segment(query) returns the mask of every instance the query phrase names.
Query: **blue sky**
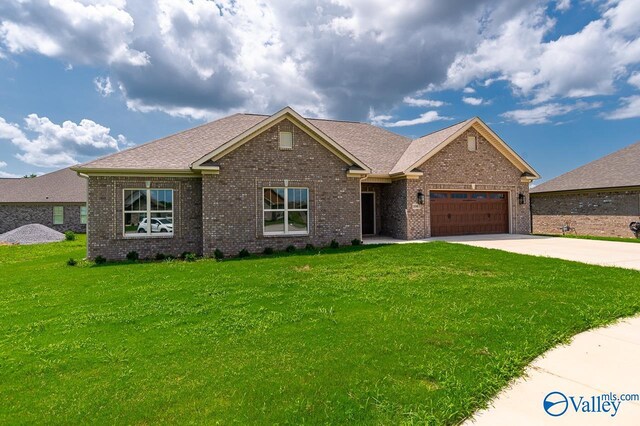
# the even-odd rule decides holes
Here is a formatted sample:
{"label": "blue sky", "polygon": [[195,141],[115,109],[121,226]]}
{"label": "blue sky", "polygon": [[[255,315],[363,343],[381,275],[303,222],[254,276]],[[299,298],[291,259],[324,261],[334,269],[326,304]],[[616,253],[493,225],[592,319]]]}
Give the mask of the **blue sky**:
{"label": "blue sky", "polygon": [[306,116],[366,121],[414,138],[473,116],[481,117],[547,179],[640,140],[640,0],[583,0],[537,1],[461,0],[439,1],[327,0],[305,1],[157,0],[145,2],[117,0],[4,1],[0,6],[0,177],[15,177],[30,173],[43,173],[110,153],[237,112],[273,113],[288,104]]}

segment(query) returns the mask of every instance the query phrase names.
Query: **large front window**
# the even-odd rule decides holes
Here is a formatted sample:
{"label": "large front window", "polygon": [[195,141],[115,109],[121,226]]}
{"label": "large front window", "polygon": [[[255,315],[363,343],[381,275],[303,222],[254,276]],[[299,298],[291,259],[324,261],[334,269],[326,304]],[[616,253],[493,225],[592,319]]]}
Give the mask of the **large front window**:
{"label": "large front window", "polygon": [[173,190],[161,189],[125,189],[123,202],[124,204],[124,235],[149,235],[153,234],[169,236],[173,234]]}
{"label": "large front window", "polygon": [[309,213],[308,202],[308,188],[285,188],[271,187],[269,188],[264,188],[263,219],[263,229],[265,235],[299,235],[308,234]]}

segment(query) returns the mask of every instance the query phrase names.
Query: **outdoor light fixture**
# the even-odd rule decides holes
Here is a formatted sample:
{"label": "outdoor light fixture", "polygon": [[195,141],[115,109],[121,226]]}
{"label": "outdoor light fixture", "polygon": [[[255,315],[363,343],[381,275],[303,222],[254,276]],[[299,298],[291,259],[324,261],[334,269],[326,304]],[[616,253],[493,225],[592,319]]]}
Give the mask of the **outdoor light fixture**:
{"label": "outdoor light fixture", "polygon": [[526,203],[526,198],[524,194],[523,193],[519,193],[518,196],[519,204],[523,205],[524,204]]}
{"label": "outdoor light fixture", "polygon": [[424,195],[420,190],[417,194],[417,198],[418,204],[424,204],[425,200],[425,196]]}

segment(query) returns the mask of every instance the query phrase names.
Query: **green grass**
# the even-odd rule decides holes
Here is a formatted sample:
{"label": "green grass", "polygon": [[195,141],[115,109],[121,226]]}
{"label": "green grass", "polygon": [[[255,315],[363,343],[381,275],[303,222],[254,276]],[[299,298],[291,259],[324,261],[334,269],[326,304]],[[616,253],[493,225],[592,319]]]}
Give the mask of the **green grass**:
{"label": "green grass", "polygon": [[593,240],[604,241],[621,242],[640,243],[640,238],[628,238],[616,237],[596,236],[582,235],[568,234],[564,235],[556,234],[535,234],[533,235],[554,237],[569,238],[578,239]]}
{"label": "green grass", "polygon": [[408,245],[348,247],[316,254],[305,252],[244,260],[119,264],[67,267],[67,259],[84,257],[84,236],[76,241],[37,246],[0,248],[0,424],[31,423],[128,423],[236,423],[301,424],[306,423],[455,424],[483,405],[524,368],[533,358],[578,332],[640,311],[640,273],[438,242]]}

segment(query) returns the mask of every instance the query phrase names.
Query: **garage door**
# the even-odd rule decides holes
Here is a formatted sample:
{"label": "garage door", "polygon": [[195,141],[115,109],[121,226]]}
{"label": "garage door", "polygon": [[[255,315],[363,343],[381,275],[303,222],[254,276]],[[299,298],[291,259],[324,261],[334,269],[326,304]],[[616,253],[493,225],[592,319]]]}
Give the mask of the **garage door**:
{"label": "garage door", "polygon": [[507,193],[501,192],[430,191],[431,236],[440,236],[478,234],[509,233],[509,214]]}

